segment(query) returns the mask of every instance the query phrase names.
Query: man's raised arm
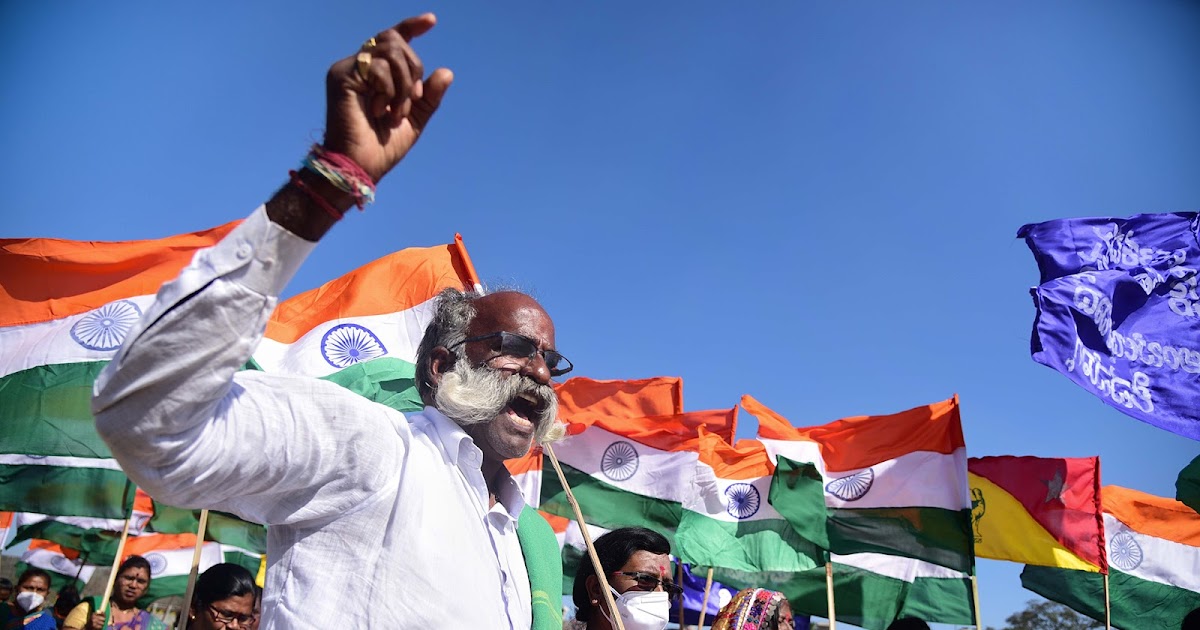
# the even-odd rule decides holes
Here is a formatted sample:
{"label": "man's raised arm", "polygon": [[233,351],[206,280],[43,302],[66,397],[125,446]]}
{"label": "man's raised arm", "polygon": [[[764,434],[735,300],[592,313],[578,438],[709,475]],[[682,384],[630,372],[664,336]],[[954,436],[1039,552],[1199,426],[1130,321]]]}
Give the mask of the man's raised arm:
{"label": "man's raised arm", "polygon": [[[97,379],[92,405],[98,430],[130,477],[158,498],[183,506],[217,507],[265,522],[322,517],[313,511],[349,510],[392,471],[373,464],[397,456],[377,441],[357,439],[392,422],[383,411],[360,413],[364,423],[337,423],[347,409],[365,402],[329,383],[239,371],[257,346],[278,296],[316,242],[351,205],[373,199],[374,186],[416,143],[453,78],[449,70],[440,68],[427,76],[408,42],[432,28],[436,20],[429,14],[408,19],[368,40],[357,54],[335,63],[328,71],[326,136],[287,185],[215,247],[199,252],[177,279],[165,285],[115,357]],[[347,458],[363,464],[347,471]]]}

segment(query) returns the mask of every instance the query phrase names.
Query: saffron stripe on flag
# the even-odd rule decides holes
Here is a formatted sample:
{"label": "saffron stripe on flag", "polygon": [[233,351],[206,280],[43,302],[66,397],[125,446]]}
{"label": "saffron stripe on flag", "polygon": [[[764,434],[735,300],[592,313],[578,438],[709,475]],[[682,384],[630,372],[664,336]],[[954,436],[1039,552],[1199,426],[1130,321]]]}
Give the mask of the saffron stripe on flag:
{"label": "saffron stripe on flag", "polygon": [[214,228],[160,239],[116,242],[78,241],[44,238],[0,239],[0,327],[33,324],[86,313],[118,300],[155,293],[162,284],[174,278],[198,250],[212,246],[232,230],[240,220]]}

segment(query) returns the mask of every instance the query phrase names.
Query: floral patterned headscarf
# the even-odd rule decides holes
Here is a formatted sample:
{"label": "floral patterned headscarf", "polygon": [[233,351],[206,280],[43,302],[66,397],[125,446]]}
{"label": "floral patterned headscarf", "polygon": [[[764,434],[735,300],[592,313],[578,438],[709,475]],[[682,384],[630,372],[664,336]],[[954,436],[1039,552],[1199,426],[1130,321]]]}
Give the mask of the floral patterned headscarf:
{"label": "floral patterned headscarf", "polygon": [[760,588],[749,588],[740,591],[720,610],[711,630],[763,630],[785,599],[783,593]]}

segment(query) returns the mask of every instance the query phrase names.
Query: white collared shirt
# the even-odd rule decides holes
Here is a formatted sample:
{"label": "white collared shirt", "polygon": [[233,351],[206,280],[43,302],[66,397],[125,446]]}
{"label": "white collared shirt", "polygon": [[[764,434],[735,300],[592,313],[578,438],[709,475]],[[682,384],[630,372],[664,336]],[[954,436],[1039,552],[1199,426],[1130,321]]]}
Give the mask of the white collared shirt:
{"label": "white collared shirt", "polygon": [[261,206],[217,246],[200,252],[178,278],[160,289],[157,299],[96,382],[93,405],[98,430],[130,478],[157,499],[175,506],[222,510],[269,526],[263,629],[337,628],[530,628],[531,589],[515,528],[525,500],[506,470],[493,507],[481,470],[482,452],[461,428],[432,407],[407,416],[326,381],[240,370],[257,345],[279,293],[314,246],[270,221]]}

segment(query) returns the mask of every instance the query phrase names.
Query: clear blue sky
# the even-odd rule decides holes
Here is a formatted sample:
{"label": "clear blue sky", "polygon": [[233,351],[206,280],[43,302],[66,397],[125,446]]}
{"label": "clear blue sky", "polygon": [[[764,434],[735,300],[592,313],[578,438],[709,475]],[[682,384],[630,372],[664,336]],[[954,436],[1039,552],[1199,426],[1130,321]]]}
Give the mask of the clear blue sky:
{"label": "clear blue sky", "polygon": [[[1125,417],[1028,356],[1036,265],[1015,231],[1023,224],[1055,218],[1197,210],[1200,196],[1200,4],[1179,1],[947,2],[756,2],[454,3],[289,2],[151,3],[7,2],[0,5],[0,65],[6,85],[0,103],[0,187],[6,190],[0,235],[103,240],[153,238],[205,228],[243,216],[269,196],[322,132],[324,70],[372,34],[410,14],[435,9],[441,24],[416,45],[427,67],[449,66],[458,78],[429,132],[411,156],[380,188],[378,203],[338,225],[301,271],[288,294],[310,288],[397,248],[444,243],[461,230],[482,277],[534,291],[558,322],[558,345],[584,375],[603,379],[681,375],[689,409],[728,407],[749,392],[802,426],[850,415],[893,412],[960,394],[970,454],[1101,455],[1104,481],[1172,497],[1176,473],[1200,451],[1198,444]],[[995,627],[1033,595],[1019,588],[1019,565],[980,560],[983,620]]]}

